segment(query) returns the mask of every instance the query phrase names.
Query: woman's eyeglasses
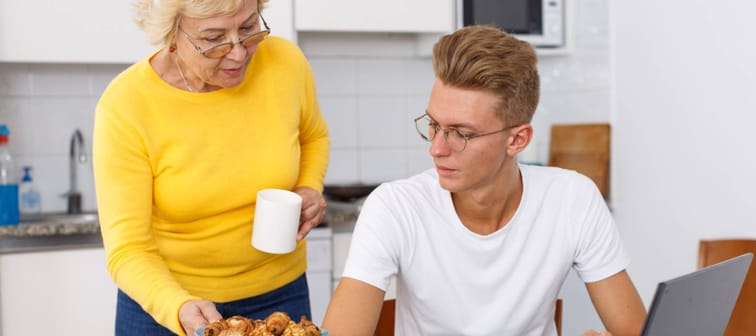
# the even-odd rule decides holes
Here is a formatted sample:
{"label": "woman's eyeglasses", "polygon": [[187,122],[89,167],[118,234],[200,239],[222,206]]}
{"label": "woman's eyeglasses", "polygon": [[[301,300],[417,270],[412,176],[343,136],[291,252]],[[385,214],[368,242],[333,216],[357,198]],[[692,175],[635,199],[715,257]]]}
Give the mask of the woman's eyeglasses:
{"label": "woman's eyeglasses", "polygon": [[270,29],[261,14],[260,17],[265,29],[242,37],[236,42],[229,41],[208,48],[204,50],[196,44],[192,38],[178,24],[178,29],[186,36],[188,40],[195,48],[199,53],[205,57],[215,59],[223,57],[232,51],[235,44],[240,44],[246,48],[253,46],[263,41],[270,33]]}

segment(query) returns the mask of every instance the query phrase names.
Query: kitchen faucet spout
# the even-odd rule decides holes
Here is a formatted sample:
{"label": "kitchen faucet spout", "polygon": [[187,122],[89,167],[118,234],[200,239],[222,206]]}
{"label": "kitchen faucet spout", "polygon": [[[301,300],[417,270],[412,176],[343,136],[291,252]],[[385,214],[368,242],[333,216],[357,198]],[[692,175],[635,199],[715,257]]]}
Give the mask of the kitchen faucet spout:
{"label": "kitchen faucet spout", "polygon": [[67,213],[70,214],[81,213],[81,194],[78,190],[77,179],[77,163],[85,163],[87,160],[83,136],[80,130],[76,129],[71,137],[69,155],[69,190],[62,196],[67,198]]}

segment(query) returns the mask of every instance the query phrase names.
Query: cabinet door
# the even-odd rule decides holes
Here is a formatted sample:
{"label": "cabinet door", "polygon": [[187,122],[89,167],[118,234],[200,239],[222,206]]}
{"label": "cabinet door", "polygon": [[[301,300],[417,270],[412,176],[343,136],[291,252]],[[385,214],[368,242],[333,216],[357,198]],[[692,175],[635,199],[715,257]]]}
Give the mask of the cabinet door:
{"label": "cabinet door", "polygon": [[112,335],[114,331],[117,289],[107,272],[104,249],[89,249],[0,255],[0,322],[2,335],[74,335],[91,336]]}
{"label": "cabinet door", "polygon": [[293,15],[293,0],[268,0],[262,13],[271,29],[271,34],[274,35],[286,38],[296,43],[297,43],[297,36],[294,28]]}
{"label": "cabinet door", "polygon": [[332,233],[330,228],[315,228],[309,234],[307,240],[307,276],[311,307],[312,321],[319,325],[321,324],[326,310],[332,294],[331,284],[332,262]]}
{"label": "cabinet door", "polygon": [[132,63],[147,56],[155,48],[147,42],[146,34],[139,30],[132,20],[131,1],[74,0],[68,1],[34,1],[0,0],[0,61],[13,62],[87,63]]}
{"label": "cabinet door", "polygon": [[295,0],[295,7],[294,14],[296,31],[351,31],[374,32],[408,32],[421,33],[448,32],[453,30],[455,19],[454,12],[455,4],[453,0],[390,0],[378,1],[356,0]]}
{"label": "cabinet door", "polygon": [[[133,21],[133,12],[130,1],[122,0],[113,1],[91,0],[45,1],[42,5],[39,1],[0,0],[0,62],[82,63],[98,63],[131,64],[148,56],[160,46],[149,45],[146,33],[139,29]],[[271,26],[274,35],[282,36],[296,41],[293,27],[292,12],[292,0],[270,0],[265,11],[266,18]]]}

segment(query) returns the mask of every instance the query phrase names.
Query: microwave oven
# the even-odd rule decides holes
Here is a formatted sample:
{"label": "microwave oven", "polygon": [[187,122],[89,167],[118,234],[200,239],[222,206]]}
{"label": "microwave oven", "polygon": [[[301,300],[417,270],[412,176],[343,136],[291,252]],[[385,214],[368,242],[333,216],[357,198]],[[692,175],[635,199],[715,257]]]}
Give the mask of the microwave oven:
{"label": "microwave oven", "polygon": [[564,23],[565,12],[563,6],[563,0],[457,0],[457,17],[458,27],[473,25],[492,25],[514,35],[519,39],[529,42],[536,47],[543,48],[558,48],[564,46]]}

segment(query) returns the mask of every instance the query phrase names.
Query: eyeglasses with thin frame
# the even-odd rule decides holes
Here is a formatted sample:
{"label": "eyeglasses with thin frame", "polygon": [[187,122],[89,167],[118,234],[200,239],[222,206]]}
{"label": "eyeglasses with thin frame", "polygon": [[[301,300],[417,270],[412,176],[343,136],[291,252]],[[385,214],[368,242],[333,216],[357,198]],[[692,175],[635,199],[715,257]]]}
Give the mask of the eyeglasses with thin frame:
{"label": "eyeglasses with thin frame", "polygon": [[421,138],[426,141],[432,142],[437,134],[442,130],[447,146],[455,152],[462,152],[466,147],[469,140],[499,133],[509,130],[520,125],[510,126],[500,130],[482,134],[467,134],[454,127],[444,128],[440,127],[438,123],[432,120],[426,111],[426,113],[414,119],[416,129]]}
{"label": "eyeglasses with thin frame", "polygon": [[257,44],[263,41],[270,33],[270,29],[267,23],[261,14],[259,14],[265,29],[239,38],[239,40],[235,42],[232,41],[221,43],[203,50],[202,48],[198,46],[188,33],[183,30],[180,25],[177,25],[179,31],[181,31],[186,36],[188,40],[202,56],[213,59],[222,58],[233,50],[234,45],[239,44],[246,48]]}

